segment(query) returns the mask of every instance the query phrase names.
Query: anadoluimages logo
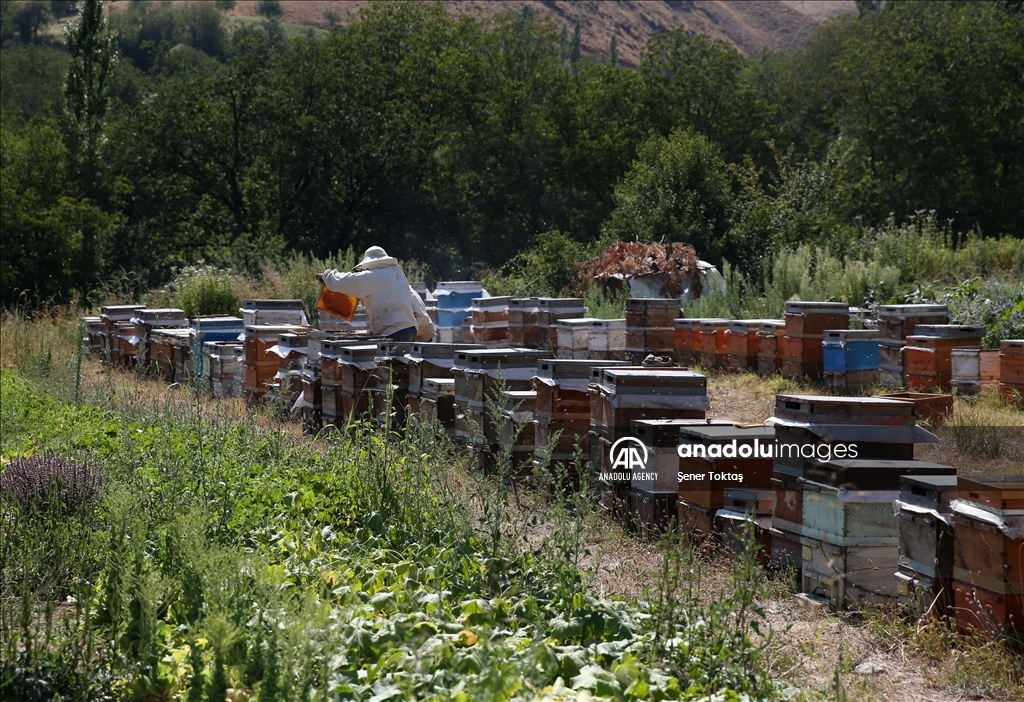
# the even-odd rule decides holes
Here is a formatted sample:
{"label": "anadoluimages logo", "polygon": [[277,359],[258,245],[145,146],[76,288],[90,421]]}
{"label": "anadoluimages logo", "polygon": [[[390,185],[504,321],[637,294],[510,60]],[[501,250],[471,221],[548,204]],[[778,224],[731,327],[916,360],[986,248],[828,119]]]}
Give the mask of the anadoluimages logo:
{"label": "anadoluimages logo", "polygon": [[636,470],[641,471],[645,470],[648,458],[648,450],[646,445],[637,438],[628,436],[619,438],[611,445],[609,454],[612,470],[632,471]]}

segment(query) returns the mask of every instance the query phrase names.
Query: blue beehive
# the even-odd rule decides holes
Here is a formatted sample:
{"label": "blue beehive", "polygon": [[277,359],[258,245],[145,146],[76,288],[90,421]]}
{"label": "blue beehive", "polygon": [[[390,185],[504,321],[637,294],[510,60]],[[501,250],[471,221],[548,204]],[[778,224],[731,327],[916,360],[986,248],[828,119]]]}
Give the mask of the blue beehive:
{"label": "blue beehive", "polygon": [[[439,312],[443,310],[468,310],[472,304],[472,300],[483,296],[482,284],[478,281],[440,281],[434,294]],[[458,326],[456,325],[447,325],[441,322],[441,326]]]}
{"label": "blue beehive", "polygon": [[880,368],[880,356],[877,330],[826,330],[822,336],[824,371],[850,371],[873,370]]}
{"label": "blue beehive", "polygon": [[225,341],[237,341],[239,336],[245,332],[242,318],[230,316],[217,316],[215,317],[199,317],[194,319],[191,326],[193,330],[192,347],[192,356],[194,360],[196,377],[202,376],[203,358],[202,350],[204,342]]}

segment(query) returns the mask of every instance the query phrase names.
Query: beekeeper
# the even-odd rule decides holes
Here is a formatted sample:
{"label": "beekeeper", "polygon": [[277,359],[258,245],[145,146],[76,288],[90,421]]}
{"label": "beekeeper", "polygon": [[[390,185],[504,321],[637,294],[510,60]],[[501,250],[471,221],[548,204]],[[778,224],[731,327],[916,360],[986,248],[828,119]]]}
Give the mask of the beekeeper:
{"label": "beekeeper", "polygon": [[362,300],[369,320],[371,331],[376,335],[385,336],[395,341],[428,341],[433,339],[434,329],[422,300],[411,287],[399,263],[381,247],[374,246],[367,249],[361,262],[349,273],[343,273],[331,268],[316,277],[329,289]]}

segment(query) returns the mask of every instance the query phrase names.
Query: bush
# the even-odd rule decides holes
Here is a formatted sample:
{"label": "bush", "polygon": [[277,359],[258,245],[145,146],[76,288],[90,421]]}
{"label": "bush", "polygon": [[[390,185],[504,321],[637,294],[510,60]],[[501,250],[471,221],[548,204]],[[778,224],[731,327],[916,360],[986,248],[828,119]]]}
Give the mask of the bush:
{"label": "bush", "polygon": [[220,314],[237,315],[241,299],[235,294],[230,274],[210,267],[186,268],[175,282],[177,304],[185,311],[186,316],[191,317]]}

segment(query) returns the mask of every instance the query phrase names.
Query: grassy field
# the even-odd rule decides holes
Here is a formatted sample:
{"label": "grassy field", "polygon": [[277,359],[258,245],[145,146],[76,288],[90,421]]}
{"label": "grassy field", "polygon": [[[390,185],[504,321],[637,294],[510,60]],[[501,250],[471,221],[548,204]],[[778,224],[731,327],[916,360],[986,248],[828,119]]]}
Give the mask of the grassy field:
{"label": "grassy field", "polygon": [[[75,352],[75,318],[68,312],[34,321],[6,317],[0,347],[0,445],[4,464],[0,564],[4,687],[22,699],[256,700],[355,699],[698,699],[962,699],[965,695],[1011,700],[1024,692],[1021,660],[1005,644],[962,639],[936,621],[907,619],[893,610],[838,614],[794,596],[785,580],[712,547],[677,538],[654,542],[626,532],[598,511],[589,492],[557,499],[544,492],[509,492],[506,481],[476,472],[465,456],[430,426],[393,435],[371,426],[311,439],[267,410],[247,411],[239,401],[218,402],[126,373],[107,373]],[[775,391],[816,390],[779,379],[711,374],[712,415],[759,423],[770,412]],[[974,402],[957,401],[957,415],[1008,425],[1022,417],[988,395]],[[26,461],[45,463],[65,480],[63,493],[15,481]],[[860,663],[870,663],[882,672],[858,674]]]}

